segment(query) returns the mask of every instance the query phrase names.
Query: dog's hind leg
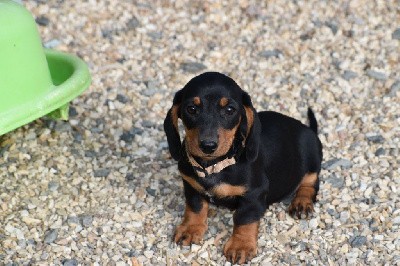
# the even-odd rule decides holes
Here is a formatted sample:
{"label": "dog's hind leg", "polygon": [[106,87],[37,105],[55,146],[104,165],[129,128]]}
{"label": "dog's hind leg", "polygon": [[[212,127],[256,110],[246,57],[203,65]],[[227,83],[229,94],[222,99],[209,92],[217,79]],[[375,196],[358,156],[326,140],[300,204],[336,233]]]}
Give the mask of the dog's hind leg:
{"label": "dog's hind leg", "polygon": [[308,217],[314,210],[314,202],[316,201],[316,197],[319,187],[319,179],[317,173],[307,173],[303,178],[298,188],[297,188],[295,196],[291,202],[288,211],[291,216],[296,216],[300,219],[304,213]]}

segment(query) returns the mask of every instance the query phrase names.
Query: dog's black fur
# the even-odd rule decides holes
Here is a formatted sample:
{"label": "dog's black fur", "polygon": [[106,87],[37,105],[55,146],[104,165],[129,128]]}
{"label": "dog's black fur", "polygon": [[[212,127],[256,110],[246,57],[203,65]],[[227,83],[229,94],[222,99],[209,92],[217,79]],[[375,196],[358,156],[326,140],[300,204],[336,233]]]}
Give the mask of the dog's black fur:
{"label": "dog's black fur", "polygon": [[[233,219],[235,226],[245,225],[259,221],[270,204],[276,202],[295,194],[307,174],[315,174],[316,178],[312,179],[313,192],[309,196],[315,201],[319,186],[318,175],[321,169],[322,153],[321,143],[317,136],[317,123],[312,110],[308,109],[309,127],[294,119],[279,113],[267,111],[257,113],[252,104],[250,96],[239,87],[231,78],[216,72],[207,72],[194,78],[182,89],[176,93],[173,102],[173,106],[168,113],[164,123],[164,127],[167,137],[170,152],[173,158],[178,161],[178,168],[182,175],[190,178],[191,182],[187,182],[188,178],[184,179],[184,189],[187,205],[193,213],[199,213],[205,201],[235,210]],[[225,168],[217,173],[208,174],[204,177],[200,177],[197,170],[217,163],[227,158],[235,158],[236,163]],[[229,195],[231,190],[224,190],[225,194],[219,196],[213,189],[220,184],[228,184],[235,187],[246,188],[243,193]],[[298,204],[289,210],[292,215],[299,216],[303,213],[307,214],[312,211],[312,206]],[[178,117],[182,120],[187,134],[182,143],[177,126]],[[230,146],[223,155],[217,153],[224,138],[229,138],[230,134],[234,136],[231,140],[223,143]],[[197,167],[192,163],[194,158]],[[212,147],[216,144],[218,148]]]}

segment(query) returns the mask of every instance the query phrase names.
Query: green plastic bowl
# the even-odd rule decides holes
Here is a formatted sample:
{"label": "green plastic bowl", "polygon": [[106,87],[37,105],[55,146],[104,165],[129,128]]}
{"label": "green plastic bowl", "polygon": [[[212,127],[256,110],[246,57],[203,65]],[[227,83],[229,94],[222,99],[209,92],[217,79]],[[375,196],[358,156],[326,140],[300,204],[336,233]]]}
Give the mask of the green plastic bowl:
{"label": "green plastic bowl", "polygon": [[43,48],[36,24],[31,14],[21,5],[10,0],[0,0],[0,135],[4,134],[45,115],[55,118],[67,119],[69,102],[87,89],[91,81],[88,68],[82,60],[75,56]]}

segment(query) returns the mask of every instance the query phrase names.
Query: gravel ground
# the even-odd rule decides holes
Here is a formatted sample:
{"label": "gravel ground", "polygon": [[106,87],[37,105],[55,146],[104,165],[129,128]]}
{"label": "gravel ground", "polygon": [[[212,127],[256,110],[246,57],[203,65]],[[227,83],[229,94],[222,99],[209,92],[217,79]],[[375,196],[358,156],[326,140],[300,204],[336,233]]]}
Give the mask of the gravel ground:
{"label": "gravel ground", "polygon": [[169,156],[162,123],[175,91],[195,75],[207,70],[216,70],[230,75],[250,94],[258,110],[275,110],[305,121],[307,106],[312,106],[319,122],[325,158],[321,175],[322,183],[315,214],[310,220],[294,220],[286,214],[287,206],[282,203],[271,206],[261,221],[257,257],[252,260],[251,265],[295,265],[300,264],[323,265],[400,265],[400,163],[399,159],[400,139],[400,2],[395,0],[311,1],[260,1],[242,0],[238,3],[211,1],[82,1],[23,1],[36,18],[45,46],[77,54],[89,64],[93,79],[91,87],[71,105],[69,121],[53,121],[44,118],[0,137],[0,265],[228,265],[222,254],[222,248],[232,229],[232,212],[214,208],[210,210],[209,229],[202,244],[182,249],[171,242],[174,227],[180,222],[184,207],[183,191],[176,164]]}

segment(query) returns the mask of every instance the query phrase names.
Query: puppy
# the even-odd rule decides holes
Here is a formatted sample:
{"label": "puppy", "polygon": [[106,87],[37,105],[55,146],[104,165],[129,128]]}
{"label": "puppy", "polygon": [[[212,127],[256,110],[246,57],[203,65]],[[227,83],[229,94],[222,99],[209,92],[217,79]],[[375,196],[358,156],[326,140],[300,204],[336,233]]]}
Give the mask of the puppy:
{"label": "puppy", "polygon": [[[313,212],[313,207],[319,187],[319,174],[321,169],[322,153],[322,146],[317,134],[317,122],[311,109],[308,109],[309,127],[294,119],[279,113],[267,111],[257,113],[253,106],[249,95],[245,92],[229,77],[217,72],[207,72],[193,78],[174,95],[173,104],[164,121],[164,126],[171,155],[178,163],[178,167],[183,181],[186,204],[183,221],[175,230],[174,242],[188,245],[201,242],[207,227],[207,215],[209,203],[235,210],[233,217],[234,226],[232,235],[224,246],[224,254],[229,261],[242,264],[256,255],[259,222],[269,205],[291,196],[292,200],[288,210],[289,214],[300,218],[303,214],[307,216]],[[181,143],[178,127],[178,119],[182,120],[185,131],[185,137]]]}

